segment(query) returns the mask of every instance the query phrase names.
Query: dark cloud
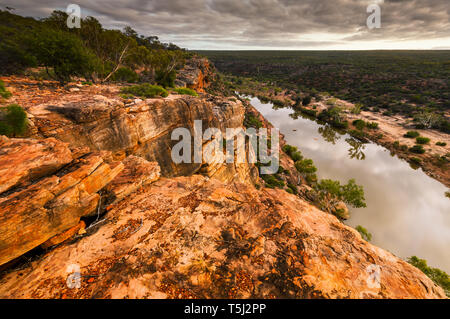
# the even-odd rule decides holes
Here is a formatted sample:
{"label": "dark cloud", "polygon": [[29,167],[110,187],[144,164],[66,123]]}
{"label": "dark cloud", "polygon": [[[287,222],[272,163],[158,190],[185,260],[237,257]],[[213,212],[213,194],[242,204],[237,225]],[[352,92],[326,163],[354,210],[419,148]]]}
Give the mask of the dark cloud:
{"label": "dark cloud", "polygon": [[[95,16],[106,26],[119,28],[130,25],[142,34],[149,35],[158,35],[163,41],[171,41],[190,48],[269,48],[325,48],[335,45],[347,45],[351,48],[354,43],[388,41],[395,42],[433,39],[444,42],[432,46],[448,46],[450,35],[450,7],[449,0],[363,0],[146,0],[78,0],[73,2],[81,6],[83,14]],[[2,4],[17,8],[16,13],[38,17],[47,16],[52,10],[65,8],[68,2],[55,0],[14,0],[7,4],[7,0]],[[369,3],[381,3],[381,29],[369,30],[366,25],[367,16],[366,9]]]}

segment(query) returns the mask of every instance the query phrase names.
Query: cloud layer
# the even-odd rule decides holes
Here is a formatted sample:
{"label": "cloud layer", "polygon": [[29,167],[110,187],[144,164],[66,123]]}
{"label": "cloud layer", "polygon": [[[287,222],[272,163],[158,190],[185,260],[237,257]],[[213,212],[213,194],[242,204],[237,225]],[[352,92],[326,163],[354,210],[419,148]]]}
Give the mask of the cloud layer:
{"label": "cloud layer", "polygon": [[[81,6],[83,16],[92,15],[109,27],[121,28],[129,24],[140,33],[147,35],[158,35],[164,41],[170,41],[182,46],[193,49],[365,49],[408,48],[415,46],[421,48],[446,47],[450,46],[450,5],[448,0],[280,0],[95,0],[77,0],[73,2]],[[5,0],[2,5],[16,8],[15,12],[22,15],[41,17],[46,16],[55,9],[65,9],[67,2],[55,0],[42,0],[38,2],[31,0]],[[368,30],[366,20],[369,15],[366,10],[369,3],[379,3],[381,7],[381,29]]]}

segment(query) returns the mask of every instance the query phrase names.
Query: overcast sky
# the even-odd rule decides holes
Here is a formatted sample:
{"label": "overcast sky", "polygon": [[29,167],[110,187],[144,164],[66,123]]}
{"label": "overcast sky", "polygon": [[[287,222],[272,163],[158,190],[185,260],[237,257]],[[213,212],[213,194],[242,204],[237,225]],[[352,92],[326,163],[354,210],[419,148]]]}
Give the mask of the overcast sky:
{"label": "overcast sky", "polygon": [[[0,0],[0,7],[9,6],[15,8],[15,13],[26,16],[45,17],[55,9],[64,10],[70,2],[81,6],[82,16],[94,16],[107,28],[122,28],[128,24],[141,34],[148,35],[158,35],[163,42],[173,42],[180,46],[190,49],[222,49],[226,50],[247,49],[299,49],[318,50],[341,49],[357,50],[366,49],[450,49],[450,0],[208,0],[73,0],[69,1],[49,0]],[[367,5],[372,3],[378,3],[381,8],[381,28],[370,30],[365,23],[370,14],[366,12]]]}

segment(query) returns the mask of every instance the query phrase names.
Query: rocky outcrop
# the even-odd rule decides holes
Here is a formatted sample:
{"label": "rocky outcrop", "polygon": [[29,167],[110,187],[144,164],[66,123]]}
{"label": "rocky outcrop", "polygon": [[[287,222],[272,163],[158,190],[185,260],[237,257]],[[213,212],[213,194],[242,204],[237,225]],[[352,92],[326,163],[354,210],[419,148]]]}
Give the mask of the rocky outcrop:
{"label": "rocky outcrop", "polygon": [[[68,143],[73,147],[87,147],[92,151],[108,150],[112,152],[115,159],[120,160],[129,155],[135,155],[159,163],[162,175],[167,177],[194,174],[204,167],[204,163],[181,164],[175,165],[171,158],[172,147],[179,141],[171,141],[171,135],[173,130],[180,127],[189,129],[194,136],[194,120],[202,120],[203,130],[210,128],[217,128],[224,132],[228,128],[238,128],[243,126],[244,110],[241,102],[237,100],[207,95],[201,98],[185,96],[172,95],[164,99],[149,99],[125,105],[120,99],[95,95],[89,99],[85,98],[79,102],[74,101],[66,102],[60,100],[56,103],[48,103],[28,108],[28,112],[33,116],[33,122],[39,133],[35,136],[44,137],[53,137]],[[232,180],[234,176],[239,175],[250,182],[251,167],[239,167],[232,165],[224,165],[219,169],[210,169],[211,172],[217,170],[228,180]]]}
{"label": "rocky outcrop", "polygon": [[[105,222],[77,241],[61,246],[27,266],[9,273],[0,279],[0,297],[5,298],[402,298],[445,298],[444,292],[417,269],[389,253],[368,243],[353,229],[342,224],[333,216],[320,211],[306,202],[281,190],[266,189],[259,191],[248,185],[240,183],[225,184],[215,179],[195,175],[161,180],[109,207]],[[378,268],[380,276],[373,280],[373,270]]]}
{"label": "rocky outcrop", "polygon": [[0,194],[12,188],[29,183],[33,179],[41,177],[53,173],[59,169],[72,161],[72,154],[67,144],[59,141],[53,138],[37,141],[25,139],[17,139],[11,140],[4,136],[0,136]]}
{"label": "rocky outcrop", "polygon": [[[71,159],[71,152],[67,149],[65,144],[52,139],[42,141],[38,140],[27,140],[25,144],[23,139],[9,139],[3,141],[11,151],[23,147],[22,152],[27,164],[22,164],[22,158],[15,152],[0,154],[0,162],[8,163],[10,170],[14,171],[16,175],[29,178],[29,184],[9,191],[0,195],[0,265],[5,263],[21,255],[45,242],[55,236],[78,224],[81,217],[87,216],[96,211],[100,197],[98,192],[119,174],[123,168],[123,163],[105,163],[100,153],[90,155],[74,160],[62,170],[56,171],[57,167]],[[26,149],[30,150],[31,154],[25,154]],[[19,180],[25,182],[25,178]],[[42,147],[50,145],[53,147]]]}
{"label": "rocky outcrop", "polygon": [[198,92],[204,92],[210,86],[214,79],[215,75],[208,59],[198,57],[194,57],[188,61],[181,70],[177,72],[177,77],[175,81],[176,86],[181,87],[187,87],[193,89]]}

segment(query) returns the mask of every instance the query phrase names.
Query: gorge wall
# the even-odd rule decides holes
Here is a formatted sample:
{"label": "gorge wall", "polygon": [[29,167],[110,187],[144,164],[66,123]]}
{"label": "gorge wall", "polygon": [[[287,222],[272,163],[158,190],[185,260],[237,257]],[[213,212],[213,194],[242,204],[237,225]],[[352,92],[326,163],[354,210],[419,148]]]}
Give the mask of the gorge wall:
{"label": "gorge wall", "polygon": [[[75,86],[68,91],[54,91],[49,97],[24,79],[4,80],[16,92],[23,90],[17,100],[27,111],[31,127],[28,138],[0,138],[0,263],[5,268],[0,276],[0,298],[263,298],[445,298],[444,291],[417,269],[389,253],[362,240],[358,232],[344,225],[334,216],[321,211],[305,200],[282,190],[256,189],[254,185],[258,180],[258,170],[253,164],[235,164],[203,163],[175,165],[171,160],[171,150],[176,142],[171,140],[172,129],[186,127],[193,133],[193,120],[202,120],[203,128],[216,127],[222,130],[243,127],[245,105],[239,100],[206,94],[195,97],[174,94],[164,98],[128,100],[118,96],[119,88],[113,85]],[[74,265],[79,268],[82,278],[80,287],[72,289],[66,283]],[[372,286],[369,269],[372,264],[381,268],[380,282]],[[19,257],[40,246],[41,252],[26,262]],[[204,80],[203,73],[192,76],[200,83]],[[284,167],[293,165],[284,158]]]}

